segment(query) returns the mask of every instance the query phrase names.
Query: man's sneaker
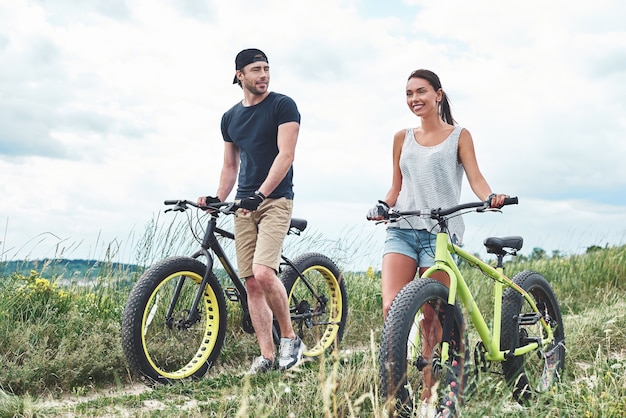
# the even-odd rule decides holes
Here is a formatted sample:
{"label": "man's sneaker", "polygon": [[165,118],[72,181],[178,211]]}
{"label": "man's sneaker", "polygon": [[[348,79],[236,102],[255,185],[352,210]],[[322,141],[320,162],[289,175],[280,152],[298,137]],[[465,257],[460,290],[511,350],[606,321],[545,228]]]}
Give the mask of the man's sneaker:
{"label": "man's sneaker", "polygon": [[251,375],[268,372],[274,368],[274,362],[266,358],[261,355],[257,357],[253,360],[252,364],[249,370],[246,374]]}
{"label": "man's sneaker", "polygon": [[305,345],[297,335],[295,339],[281,338],[279,351],[280,355],[279,362],[279,369],[282,371],[289,369],[300,363],[303,357],[303,353],[306,349]]}

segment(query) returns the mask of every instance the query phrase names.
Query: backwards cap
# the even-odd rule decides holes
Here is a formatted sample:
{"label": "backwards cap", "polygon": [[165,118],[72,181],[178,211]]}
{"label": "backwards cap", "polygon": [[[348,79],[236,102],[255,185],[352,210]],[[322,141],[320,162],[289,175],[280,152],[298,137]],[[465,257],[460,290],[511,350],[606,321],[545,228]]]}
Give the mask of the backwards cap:
{"label": "backwards cap", "polygon": [[[247,65],[256,62],[261,61],[269,63],[267,56],[261,50],[252,48],[250,49],[245,49],[238,53],[235,60],[235,64],[236,70],[241,70]],[[233,84],[237,84],[237,79],[236,74],[233,81]]]}

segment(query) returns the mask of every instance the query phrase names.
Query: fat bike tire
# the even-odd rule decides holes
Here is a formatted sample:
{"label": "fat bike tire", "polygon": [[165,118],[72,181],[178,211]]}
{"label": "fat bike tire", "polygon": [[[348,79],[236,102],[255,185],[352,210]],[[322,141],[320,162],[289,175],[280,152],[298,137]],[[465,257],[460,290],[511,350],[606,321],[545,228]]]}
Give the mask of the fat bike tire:
{"label": "fat bike tire", "polygon": [[[420,278],[411,282],[400,291],[392,303],[383,327],[379,357],[379,372],[381,380],[381,390],[386,410],[393,416],[419,416],[421,408],[427,408],[434,416],[456,416],[462,401],[463,392],[468,376],[464,359],[469,359],[468,340],[460,307],[448,305],[448,289],[438,281]],[[445,319],[451,315],[454,319],[450,326],[448,359],[444,364],[441,360],[442,338]],[[425,405],[421,399],[425,390],[430,392],[429,403]]]}
{"label": "fat bike tire", "polygon": [[[157,383],[165,384],[190,379],[194,380],[202,377],[218,358],[225,339],[227,319],[226,304],[223,290],[213,272],[209,273],[208,283],[201,295],[197,317],[189,319],[189,310],[200,289],[200,284],[206,271],[206,266],[198,260],[190,257],[169,257],[157,263],[144,272],[131,291],[124,310],[122,321],[122,346],[129,368],[143,377],[145,382],[150,385]],[[177,291],[179,297],[173,298]]]}
{"label": "fat bike tire", "polygon": [[348,299],[344,281],[337,265],[328,257],[319,253],[311,252],[300,255],[291,261],[295,267],[288,265],[282,270],[280,278],[287,292],[290,313],[295,333],[300,337],[307,347],[303,354],[306,357],[316,357],[329,352],[338,346],[344,334],[348,312]]}
{"label": "fat bike tire", "polygon": [[533,310],[531,304],[517,291],[511,288],[506,289],[503,295],[501,335],[501,350],[510,350],[539,339],[545,339],[547,334],[541,323],[539,317],[546,322],[553,332],[553,339],[546,345],[538,350],[528,353],[523,356],[510,356],[506,358],[502,365],[504,375],[512,390],[515,399],[522,404],[526,403],[537,395],[550,389],[563,376],[565,360],[565,336],[561,312],[555,295],[548,281],[539,273],[532,271],[519,272],[512,281],[527,293],[538,309],[538,313]]}

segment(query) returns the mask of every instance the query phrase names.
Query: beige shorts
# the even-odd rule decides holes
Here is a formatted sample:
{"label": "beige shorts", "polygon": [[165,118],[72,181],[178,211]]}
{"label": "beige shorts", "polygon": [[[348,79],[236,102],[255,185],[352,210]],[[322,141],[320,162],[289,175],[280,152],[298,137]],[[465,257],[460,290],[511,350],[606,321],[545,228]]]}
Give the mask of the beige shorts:
{"label": "beige shorts", "polygon": [[284,198],[278,199],[266,199],[256,211],[245,213],[240,208],[234,221],[235,243],[239,277],[246,278],[253,275],[252,264],[259,264],[267,266],[278,272],[283,243],[289,229],[294,201]]}

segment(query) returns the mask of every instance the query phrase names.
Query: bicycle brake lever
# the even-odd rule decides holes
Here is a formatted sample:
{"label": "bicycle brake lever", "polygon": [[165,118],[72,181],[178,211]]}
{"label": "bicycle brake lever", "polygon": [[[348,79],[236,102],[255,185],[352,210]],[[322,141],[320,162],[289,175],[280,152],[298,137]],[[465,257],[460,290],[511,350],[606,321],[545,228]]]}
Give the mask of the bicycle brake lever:
{"label": "bicycle brake lever", "polygon": [[167,209],[163,212],[166,213],[171,211],[175,211],[184,212],[187,208],[186,206],[181,204],[177,204],[175,207]]}
{"label": "bicycle brake lever", "polygon": [[231,214],[235,212],[240,207],[237,200],[234,202],[228,205],[220,207],[219,210],[219,211],[227,214]]}
{"label": "bicycle brake lever", "polygon": [[395,210],[394,211],[393,209],[389,211],[387,216],[385,220],[382,222],[389,223],[393,223],[399,221],[401,217],[399,213]]}

